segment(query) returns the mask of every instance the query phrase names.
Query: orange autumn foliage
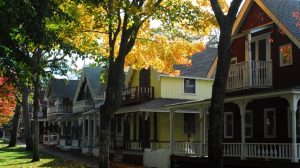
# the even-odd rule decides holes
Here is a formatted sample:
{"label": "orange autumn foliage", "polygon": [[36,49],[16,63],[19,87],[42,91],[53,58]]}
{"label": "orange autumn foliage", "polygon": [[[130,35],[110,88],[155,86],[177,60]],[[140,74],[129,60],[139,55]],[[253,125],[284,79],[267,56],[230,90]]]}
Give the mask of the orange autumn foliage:
{"label": "orange autumn foliage", "polygon": [[0,127],[9,122],[14,113],[14,109],[16,104],[15,92],[15,88],[11,85],[7,83],[8,78],[4,77],[0,77]]}

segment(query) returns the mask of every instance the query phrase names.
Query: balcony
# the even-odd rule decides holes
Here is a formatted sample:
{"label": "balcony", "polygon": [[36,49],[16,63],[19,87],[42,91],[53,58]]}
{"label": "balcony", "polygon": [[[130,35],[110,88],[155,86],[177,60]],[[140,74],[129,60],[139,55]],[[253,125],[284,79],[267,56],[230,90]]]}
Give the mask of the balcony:
{"label": "balcony", "polygon": [[244,62],[230,65],[229,74],[228,74],[226,90],[229,91],[239,90],[243,89],[254,88],[268,88],[272,87],[272,62],[270,61],[253,61],[252,60],[250,68],[249,66],[249,62]]}
{"label": "balcony", "polygon": [[48,106],[47,111],[48,115],[50,113],[60,112],[58,110],[58,107],[56,106]]}
{"label": "balcony", "polygon": [[82,100],[80,101],[74,102],[73,105],[73,112],[75,113],[79,112],[83,112],[88,111],[94,108],[94,104],[92,100]]}
{"label": "balcony", "polygon": [[133,87],[126,89],[125,88],[122,92],[122,105],[126,105],[130,104],[141,103],[150,100],[154,98],[154,87],[149,87],[135,86],[137,87]]}

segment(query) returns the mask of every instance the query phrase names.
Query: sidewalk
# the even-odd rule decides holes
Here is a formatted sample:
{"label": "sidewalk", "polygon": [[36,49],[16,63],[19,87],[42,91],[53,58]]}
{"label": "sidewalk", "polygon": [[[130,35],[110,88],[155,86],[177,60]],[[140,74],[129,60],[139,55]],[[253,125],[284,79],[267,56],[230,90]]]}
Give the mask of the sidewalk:
{"label": "sidewalk", "polygon": [[45,153],[53,155],[62,159],[67,160],[83,163],[85,165],[89,167],[97,167],[97,158],[95,157],[87,156],[81,153],[73,151],[64,151],[57,148],[45,146],[44,145],[40,145],[40,151]]}

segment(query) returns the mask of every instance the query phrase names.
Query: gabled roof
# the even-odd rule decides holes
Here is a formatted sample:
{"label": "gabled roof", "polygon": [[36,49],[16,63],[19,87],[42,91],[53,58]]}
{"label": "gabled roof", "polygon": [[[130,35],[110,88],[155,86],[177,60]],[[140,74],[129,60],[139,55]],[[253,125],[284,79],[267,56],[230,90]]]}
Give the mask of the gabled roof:
{"label": "gabled roof", "polygon": [[84,73],[90,85],[91,92],[95,94],[99,94],[100,90],[100,75],[101,69],[98,67],[84,67],[83,69],[83,73]]}
{"label": "gabled roof", "polygon": [[79,94],[81,88],[84,81],[86,80],[88,86],[89,86],[91,93],[94,99],[97,95],[99,95],[103,94],[101,88],[102,88],[100,85],[100,78],[101,68],[97,67],[84,67],[81,76],[81,78],[77,87],[75,94],[75,98],[77,98]]}
{"label": "gabled roof", "polygon": [[56,79],[51,79],[49,82],[49,83],[44,96],[44,99],[47,99],[50,92],[52,92],[52,95],[55,97],[68,98],[73,99],[75,94],[75,93],[79,80],[74,80]]}
{"label": "gabled roof", "polygon": [[212,78],[207,75],[213,66],[213,64],[215,61],[217,57],[217,52],[218,52],[217,48],[215,48],[207,47],[203,52],[199,52],[195,54],[191,57],[192,65],[190,66],[180,65],[176,65],[174,68],[181,71],[179,76],[185,77],[204,78]]}
{"label": "gabled roof", "polygon": [[297,20],[293,17],[293,12],[299,11],[299,6],[300,8],[299,2],[296,0],[247,0],[244,5],[239,14],[233,28],[233,36],[235,36],[239,30],[240,26],[242,25],[245,18],[248,14],[250,10],[253,5],[253,2],[257,3],[262,10],[273,20],[275,24],[277,24],[294,43],[299,47],[300,47],[300,33],[299,28],[295,25],[297,24]]}

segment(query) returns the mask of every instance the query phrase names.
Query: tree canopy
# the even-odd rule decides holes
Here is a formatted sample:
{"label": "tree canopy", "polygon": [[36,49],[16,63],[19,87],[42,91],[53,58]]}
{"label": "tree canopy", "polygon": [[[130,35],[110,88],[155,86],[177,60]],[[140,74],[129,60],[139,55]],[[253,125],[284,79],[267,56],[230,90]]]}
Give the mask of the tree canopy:
{"label": "tree canopy", "polygon": [[9,122],[14,113],[14,109],[16,104],[16,97],[15,88],[12,86],[14,85],[9,84],[8,79],[7,77],[0,77],[0,127],[1,127]]}

